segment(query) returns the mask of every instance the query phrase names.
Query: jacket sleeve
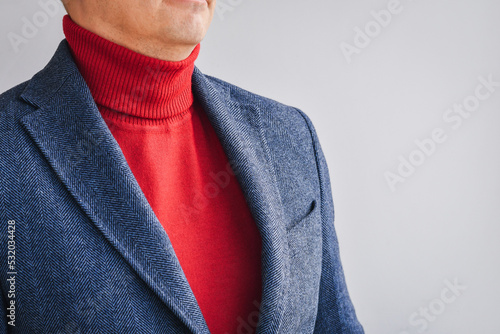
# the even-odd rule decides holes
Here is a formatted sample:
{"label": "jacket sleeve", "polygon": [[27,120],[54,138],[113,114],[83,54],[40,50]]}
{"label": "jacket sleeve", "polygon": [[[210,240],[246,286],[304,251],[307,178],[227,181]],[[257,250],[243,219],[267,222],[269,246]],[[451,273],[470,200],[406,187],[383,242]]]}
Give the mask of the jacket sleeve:
{"label": "jacket sleeve", "polygon": [[354,308],[349,296],[341,263],[339,252],[339,247],[334,225],[334,211],[329,172],[327,164],[315,129],[310,119],[303,112],[299,110],[306,121],[311,133],[316,159],[320,183],[321,201],[321,210],[323,242],[322,259],[322,268],[320,284],[319,300],[318,311],[316,320],[314,333],[319,334],[347,333],[364,334],[364,329],[357,319]]}

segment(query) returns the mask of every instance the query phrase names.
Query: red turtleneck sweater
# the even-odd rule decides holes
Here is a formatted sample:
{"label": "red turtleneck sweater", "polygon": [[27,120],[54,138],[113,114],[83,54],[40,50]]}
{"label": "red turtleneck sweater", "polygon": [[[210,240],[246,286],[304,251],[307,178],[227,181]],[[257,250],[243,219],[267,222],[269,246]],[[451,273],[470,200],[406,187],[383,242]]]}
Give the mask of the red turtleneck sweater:
{"label": "red turtleneck sweater", "polygon": [[187,279],[200,307],[211,333],[246,333],[254,331],[261,297],[261,239],[257,228],[237,180],[228,166],[228,160],[207,116],[194,98],[191,86],[191,79],[200,45],[185,60],[177,62],[164,61],[139,54],[105,39],[79,26],[66,15],[63,20],[64,32],[78,67],[89,88],[101,114],[119,145],[148,202],[167,233]]}

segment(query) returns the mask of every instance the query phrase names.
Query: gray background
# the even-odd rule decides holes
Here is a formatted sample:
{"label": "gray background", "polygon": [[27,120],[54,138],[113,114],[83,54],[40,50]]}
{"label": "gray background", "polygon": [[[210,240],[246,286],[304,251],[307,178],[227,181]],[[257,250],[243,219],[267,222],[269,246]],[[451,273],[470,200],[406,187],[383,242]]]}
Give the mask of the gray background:
{"label": "gray background", "polygon": [[[479,76],[500,82],[500,2],[492,0],[400,0],[399,14],[393,14],[390,23],[378,30],[371,11],[378,12],[389,6],[389,1],[314,1],[219,0],[211,30],[203,43],[197,65],[203,71],[254,92],[300,108],[309,115],[316,127],[330,170],[336,213],[336,225],[348,287],[359,318],[368,333],[394,334],[433,333],[499,333],[500,289],[499,251],[500,171],[500,86],[457,128],[442,118],[454,104],[469,101],[480,81]],[[48,62],[63,35],[61,26],[62,8],[44,22],[43,6],[36,0],[2,0],[0,7],[0,92],[28,79]],[[371,43],[354,54],[349,63],[341,50],[342,42],[354,45],[355,28],[365,29],[366,25],[372,29]],[[391,189],[384,175],[388,172],[397,173],[400,156],[408,160],[411,154],[419,164],[411,175]],[[34,15],[39,21],[38,31],[15,50],[8,38],[10,32],[22,36],[23,16],[32,23]],[[447,137],[427,157],[419,153],[415,141],[429,138],[437,127]],[[463,286],[453,294],[445,281]]]}

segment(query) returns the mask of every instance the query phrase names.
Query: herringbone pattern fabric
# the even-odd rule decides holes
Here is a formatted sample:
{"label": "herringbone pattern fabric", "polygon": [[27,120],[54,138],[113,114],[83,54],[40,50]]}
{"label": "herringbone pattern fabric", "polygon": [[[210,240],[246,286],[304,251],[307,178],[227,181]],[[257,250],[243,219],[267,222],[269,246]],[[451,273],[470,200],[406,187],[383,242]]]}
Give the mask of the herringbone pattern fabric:
{"label": "herringbone pattern fabric", "polygon": [[[101,116],[84,81],[73,62],[66,40],[62,42],[51,62],[29,81],[14,88],[0,96],[0,231],[7,231],[8,220],[15,220],[16,255],[15,298],[9,297],[7,261],[0,261],[0,282],[2,302],[0,332],[31,333],[210,333],[165,232],[148,203],[117,144]],[[350,300],[342,269],[334,225],[333,203],[327,165],[311,120],[299,110],[250,93],[217,79],[203,75],[196,67],[193,76],[193,92],[206,112],[231,164],[262,237],[262,274],[263,292],[257,333],[363,333]],[[6,325],[6,306],[15,299],[16,327]],[[7,238],[1,237],[0,244],[1,259],[5,259],[8,248]],[[243,325],[253,319],[242,319],[241,333],[245,333]]]}

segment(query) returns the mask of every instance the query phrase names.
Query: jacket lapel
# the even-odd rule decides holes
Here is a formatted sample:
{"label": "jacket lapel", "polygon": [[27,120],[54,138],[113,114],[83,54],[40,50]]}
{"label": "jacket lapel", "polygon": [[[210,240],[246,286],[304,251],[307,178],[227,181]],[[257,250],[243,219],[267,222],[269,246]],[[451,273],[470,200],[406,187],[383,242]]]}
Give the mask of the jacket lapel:
{"label": "jacket lapel", "polygon": [[[74,63],[67,42],[63,40],[50,63],[32,79],[22,95],[24,100],[37,107],[35,111],[23,117],[21,122],[56,173],[80,206],[101,232],[140,276],[193,333],[210,333],[166,233],[143,194],[118,145],[101,116],[84,81]],[[288,263],[282,206],[274,174],[266,156],[266,142],[261,134],[259,110],[253,107],[244,110],[230,106],[224,93],[216,90],[196,67],[193,77],[194,93],[202,104],[232,165],[237,167],[236,175],[261,234],[263,247],[262,258],[263,295],[261,305],[261,315],[258,333],[266,333],[276,331],[282,318]]]}
{"label": "jacket lapel", "polygon": [[96,226],[138,274],[173,312],[195,333],[209,333],[208,329],[193,294],[183,273],[168,237],[149,204],[132,173],[117,143],[100,114],[88,88],[73,62],[67,43],[64,39],[48,66],[34,77],[21,97],[39,108],[35,111],[23,117],[21,121],[49,163],[78,203]]}
{"label": "jacket lapel", "polygon": [[260,110],[257,105],[240,105],[231,99],[229,90],[218,90],[196,67],[193,76],[193,88],[195,95],[201,103],[221,143],[239,182],[262,238],[262,267],[263,291],[260,309],[260,318],[257,333],[277,333],[283,316],[289,267],[288,248],[285,229],[283,207],[274,170],[268,158],[267,152],[268,148],[266,139],[263,133]]}

